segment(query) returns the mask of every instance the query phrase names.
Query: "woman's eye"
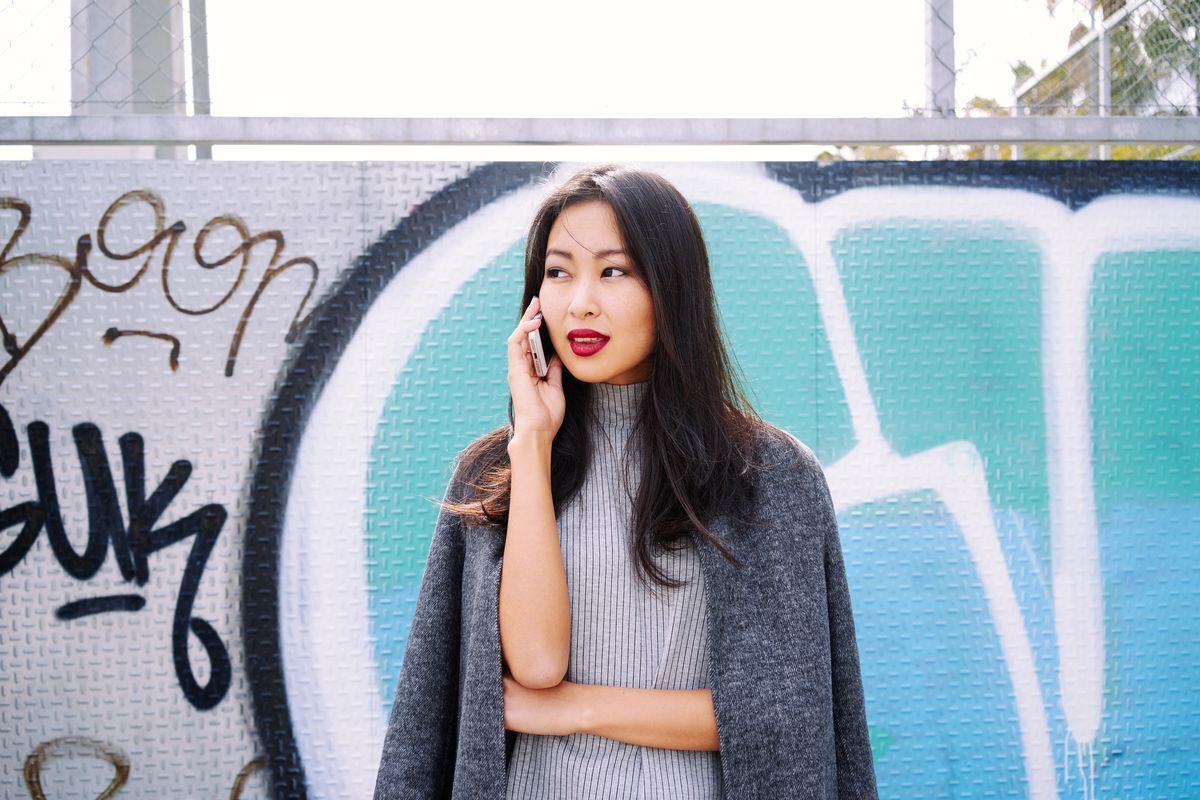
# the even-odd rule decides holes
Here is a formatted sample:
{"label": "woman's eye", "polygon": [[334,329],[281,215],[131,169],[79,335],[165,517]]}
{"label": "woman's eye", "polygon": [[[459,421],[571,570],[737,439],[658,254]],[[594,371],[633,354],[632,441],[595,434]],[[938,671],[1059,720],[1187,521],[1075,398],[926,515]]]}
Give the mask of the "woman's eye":
{"label": "woman's eye", "polygon": [[[556,276],[552,273],[562,272],[561,268],[548,267],[545,271],[545,277],[549,278],[553,278]],[[617,267],[610,267],[605,267],[604,272],[611,270],[615,270],[619,272],[623,275],[628,275],[628,273],[625,269]]]}

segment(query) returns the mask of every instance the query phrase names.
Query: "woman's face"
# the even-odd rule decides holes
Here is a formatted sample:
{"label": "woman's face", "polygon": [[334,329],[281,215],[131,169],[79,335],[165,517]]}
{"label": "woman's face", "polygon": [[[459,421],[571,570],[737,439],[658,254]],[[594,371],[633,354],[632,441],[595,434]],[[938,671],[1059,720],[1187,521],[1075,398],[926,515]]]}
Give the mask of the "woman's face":
{"label": "woman's face", "polygon": [[[630,256],[626,254],[611,206],[599,200],[575,202],[560,213],[550,230],[542,285],[539,294],[541,310],[553,346],[568,371],[580,381],[627,384],[648,381],[652,367],[651,354],[657,337],[650,293]],[[580,329],[588,329],[608,339],[594,354],[586,355],[594,346],[570,341],[575,337],[588,338]]]}

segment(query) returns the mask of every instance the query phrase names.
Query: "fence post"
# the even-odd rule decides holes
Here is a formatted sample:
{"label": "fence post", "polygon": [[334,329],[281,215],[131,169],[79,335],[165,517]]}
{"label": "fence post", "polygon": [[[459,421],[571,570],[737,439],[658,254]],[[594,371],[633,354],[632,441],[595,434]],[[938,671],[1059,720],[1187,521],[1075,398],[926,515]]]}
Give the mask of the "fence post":
{"label": "fence post", "polygon": [[[1102,10],[1097,42],[1098,52],[1098,116],[1103,117],[1110,116],[1111,94],[1110,69],[1110,42],[1108,21],[1104,19]],[[1111,160],[1111,144],[1107,142],[1099,143],[1099,158],[1103,160]]]}

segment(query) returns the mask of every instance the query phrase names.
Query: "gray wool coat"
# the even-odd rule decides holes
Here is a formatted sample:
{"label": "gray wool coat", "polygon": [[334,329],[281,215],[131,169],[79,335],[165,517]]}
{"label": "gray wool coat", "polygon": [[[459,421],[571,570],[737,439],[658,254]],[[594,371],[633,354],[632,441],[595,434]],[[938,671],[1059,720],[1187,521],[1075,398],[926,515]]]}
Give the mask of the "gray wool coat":
{"label": "gray wool coat", "polygon": [[[848,798],[874,800],[877,795],[851,603],[833,505],[821,465],[810,449],[789,433],[772,426],[760,436],[761,455],[773,468],[759,474],[758,502],[766,527],[742,530],[718,514],[709,526],[744,564],[740,569],[727,561],[705,538],[696,537],[708,604],[710,676],[726,798]],[[464,526],[459,518],[441,510],[432,539],[383,746],[374,795],[375,800],[407,798],[505,798],[506,768],[516,734],[505,729],[498,603],[504,532],[497,526]],[[466,499],[462,464],[457,458],[445,496],[452,501]]]}

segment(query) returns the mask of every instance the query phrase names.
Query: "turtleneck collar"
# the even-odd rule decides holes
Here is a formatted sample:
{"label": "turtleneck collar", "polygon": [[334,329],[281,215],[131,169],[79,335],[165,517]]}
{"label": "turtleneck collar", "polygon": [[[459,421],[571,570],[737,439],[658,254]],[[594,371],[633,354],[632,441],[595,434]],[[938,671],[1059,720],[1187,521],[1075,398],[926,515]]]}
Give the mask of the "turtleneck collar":
{"label": "turtleneck collar", "polygon": [[649,381],[621,385],[601,382],[592,384],[590,400],[590,404],[596,423],[608,431],[628,430],[633,424],[648,387]]}

